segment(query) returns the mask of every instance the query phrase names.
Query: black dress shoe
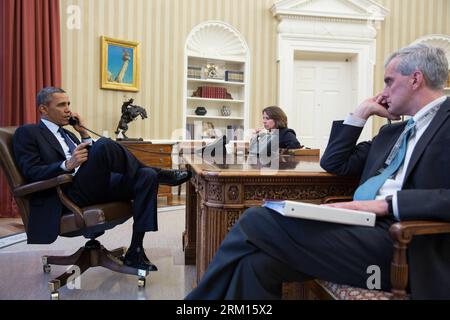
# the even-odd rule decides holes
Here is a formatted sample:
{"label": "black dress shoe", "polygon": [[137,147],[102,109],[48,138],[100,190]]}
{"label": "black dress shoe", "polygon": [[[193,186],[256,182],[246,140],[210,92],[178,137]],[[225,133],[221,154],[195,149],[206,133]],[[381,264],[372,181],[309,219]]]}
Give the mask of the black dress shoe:
{"label": "black dress shoe", "polygon": [[157,265],[152,264],[148,258],[147,258],[143,249],[138,248],[137,250],[128,250],[123,259],[123,263],[126,265],[137,269],[149,271],[156,271],[158,270],[156,266]]}
{"label": "black dress shoe", "polygon": [[185,182],[191,178],[191,173],[190,171],[182,170],[167,170],[163,169],[158,172],[158,178],[159,184],[167,185],[172,186],[176,186],[181,184]]}

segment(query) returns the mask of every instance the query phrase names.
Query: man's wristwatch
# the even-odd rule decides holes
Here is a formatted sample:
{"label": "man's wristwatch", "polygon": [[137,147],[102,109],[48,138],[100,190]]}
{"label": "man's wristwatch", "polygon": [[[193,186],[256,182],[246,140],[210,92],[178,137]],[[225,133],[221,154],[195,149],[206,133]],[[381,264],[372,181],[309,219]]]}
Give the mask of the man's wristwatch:
{"label": "man's wristwatch", "polygon": [[393,196],[391,195],[389,195],[385,197],[386,202],[387,200],[388,206],[388,212],[390,216],[393,216],[394,215],[393,208]]}

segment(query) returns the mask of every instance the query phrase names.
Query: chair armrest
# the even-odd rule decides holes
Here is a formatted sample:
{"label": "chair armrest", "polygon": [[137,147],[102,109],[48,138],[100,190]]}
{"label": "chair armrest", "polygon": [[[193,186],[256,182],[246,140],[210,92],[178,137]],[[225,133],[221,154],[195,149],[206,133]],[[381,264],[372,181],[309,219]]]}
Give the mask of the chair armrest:
{"label": "chair armrest", "polygon": [[446,222],[428,221],[404,221],[402,222],[394,223],[389,229],[390,235],[394,241],[394,251],[391,263],[391,280],[392,292],[396,298],[403,299],[406,295],[406,289],[408,281],[408,267],[407,252],[408,246],[414,235],[422,235],[446,233],[450,233],[450,223]]}
{"label": "chair armrest", "polygon": [[322,200],[322,204],[325,204],[339,202],[345,202],[354,200],[349,196],[331,196],[329,197],[325,197],[323,201]]}
{"label": "chair armrest", "polygon": [[58,196],[63,204],[70,210],[74,213],[76,223],[77,227],[82,228],[85,226],[83,215],[81,208],[74,203],[62,192],[61,185],[71,183],[74,177],[70,174],[63,174],[54,178],[46,180],[40,181],[35,182],[21,186],[15,188],[13,192],[15,197],[22,197],[41,191],[53,188],[57,188],[56,189]]}
{"label": "chair armrest", "polygon": [[19,197],[23,197],[39,191],[41,191],[53,188],[63,184],[69,183],[73,180],[73,176],[69,174],[64,174],[54,178],[46,180],[39,181],[16,187],[13,191],[14,196]]}
{"label": "chair armrest", "polygon": [[405,221],[396,223],[391,226],[389,230],[391,236],[394,240],[404,244],[408,244],[412,239],[413,236],[418,235],[436,234],[443,233],[450,233],[450,222],[426,221],[417,221]]}

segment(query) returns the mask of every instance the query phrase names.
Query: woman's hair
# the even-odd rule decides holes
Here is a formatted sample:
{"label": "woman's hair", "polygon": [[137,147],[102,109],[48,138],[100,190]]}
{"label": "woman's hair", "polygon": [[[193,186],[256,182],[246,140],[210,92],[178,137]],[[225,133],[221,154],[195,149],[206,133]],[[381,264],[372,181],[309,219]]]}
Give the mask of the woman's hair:
{"label": "woman's hair", "polygon": [[270,119],[272,119],[275,123],[275,127],[276,129],[280,129],[287,128],[288,123],[286,114],[284,112],[280,107],[276,106],[271,106],[264,108],[262,112],[263,113],[265,112],[269,118]]}

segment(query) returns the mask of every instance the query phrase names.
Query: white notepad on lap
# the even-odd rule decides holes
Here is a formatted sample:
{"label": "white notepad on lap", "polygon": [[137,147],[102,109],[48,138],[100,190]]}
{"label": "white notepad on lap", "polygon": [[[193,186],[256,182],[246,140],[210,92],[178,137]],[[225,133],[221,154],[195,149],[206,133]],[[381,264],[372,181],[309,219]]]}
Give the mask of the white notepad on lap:
{"label": "white notepad on lap", "polygon": [[342,224],[366,226],[372,227],[375,226],[376,218],[375,213],[339,208],[325,206],[302,202],[292,201],[287,200],[285,201],[265,201],[262,207],[267,207],[272,209],[285,216],[299,218],[322,221]]}

